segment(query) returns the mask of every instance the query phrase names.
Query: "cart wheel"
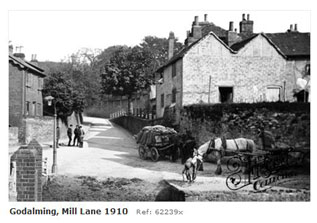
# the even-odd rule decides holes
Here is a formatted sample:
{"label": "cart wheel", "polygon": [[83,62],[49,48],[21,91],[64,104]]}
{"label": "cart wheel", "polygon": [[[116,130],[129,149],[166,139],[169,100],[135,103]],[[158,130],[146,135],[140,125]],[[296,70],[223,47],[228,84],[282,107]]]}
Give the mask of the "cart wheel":
{"label": "cart wheel", "polygon": [[159,156],[158,150],[154,147],[153,146],[150,150],[151,154],[151,157],[152,161],[156,162],[157,160],[158,162]]}
{"label": "cart wheel", "polygon": [[146,159],[146,155],[145,157],[146,154],[145,149],[142,145],[140,145],[138,150],[140,158],[142,159]]}

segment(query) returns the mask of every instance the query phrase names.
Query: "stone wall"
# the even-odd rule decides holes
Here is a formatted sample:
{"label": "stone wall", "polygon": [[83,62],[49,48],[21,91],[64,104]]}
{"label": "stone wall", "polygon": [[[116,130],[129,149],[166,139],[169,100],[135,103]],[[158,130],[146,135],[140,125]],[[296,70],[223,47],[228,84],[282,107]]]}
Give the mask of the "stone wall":
{"label": "stone wall", "polygon": [[310,147],[310,104],[306,103],[260,103],[250,104],[245,103],[241,104],[235,104],[197,105],[187,106],[182,111],[180,126],[181,131],[190,130],[197,141],[199,145],[209,140],[213,137],[219,137],[224,136],[227,138],[234,138],[243,137],[253,139],[258,146],[261,147],[261,141],[258,136],[258,130],[262,125],[267,130],[271,131],[275,137],[277,143],[281,143],[292,146],[309,149]]}
{"label": "stone wall", "polygon": [[133,134],[137,134],[142,128],[146,126],[150,126],[157,125],[162,123],[162,119],[152,119],[154,120],[142,119],[137,117],[131,116],[123,116],[110,120],[114,123],[126,129],[131,133]]}
{"label": "stone wall", "polygon": [[[19,142],[23,144],[25,144],[29,143],[32,139],[36,139],[37,141],[41,143],[52,142],[53,134],[53,126],[54,118],[52,117],[46,116],[44,117],[24,118],[22,127],[19,128]],[[60,139],[67,138],[67,126],[60,120],[58,120],[57,126],[61,127],[60,128]],[[68,121],[66,122],[70,125],[71,124],[74,126],[78,124],[80,124],[80,119],[78,114],[73,113],[72,115],[68,117]]]}

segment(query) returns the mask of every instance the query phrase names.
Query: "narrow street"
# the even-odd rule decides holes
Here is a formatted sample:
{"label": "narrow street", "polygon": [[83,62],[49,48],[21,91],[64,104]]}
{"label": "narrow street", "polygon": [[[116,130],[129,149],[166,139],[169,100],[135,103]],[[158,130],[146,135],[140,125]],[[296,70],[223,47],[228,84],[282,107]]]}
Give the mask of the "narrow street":
{"label": "narrow street", "polygon": [[[86,133],[83,148],[69,146],[60,146],[57,150],[57,156],[58,174],[51,179],[54,179],[57,187],[56,191],[50,191],[51,194],[61,193],[61,197],[69,196],[74,190],[84,192],[83,185],[89,185],[89,193],[83,193],[86,195],[81,195],[83,200],[109,199],[109,189],[113,194],[110,200],[154,200],[156,195],[162,188],[160,185],[164,179],[174,186],[193,196],[196,199],[200,199],[199,193],[209,194],[207,195],[220,197],[214,193],[221,193],[220,200],[224,193],[230,193],[224,196],[232,196],[231,192],[226,185],[226,166],[223,167],[224,173],[220,176],[215,175],[216,165],[209,163],[205,163],[203,172],[199,171],[197,179],[194,183],[183,182],[181,173],[183,168],[179,160],[174,163],[168,160],[160,159],[157,163],[150,160],[141,160],[138,154],[138,146],[130,133],[121,127],[114,125],[107,119],[84,117]],[[50,168],[52,163],[52,149],[43,150],[43,158],[48,157],[48,168]],[[244,194],[252,191],[252,185],[250,185],[237,192],[244,198],[249,196]],[[284,191],[286,188],[274,187],[277,192]],[[132,195],[130,194],[137,193],[128,199],[127,194]],[[73,200],[73,196],[66,199]],[[61,188],[67,188],[64,192]],[[304,180],[309,182],[309,178]],[[88,199],[86,194],[90,194]],[[121,189],[124,185],[125,190]],[[147,197],[148,194],[151,198]],[[227,197],[225,199],[231,199]]]}

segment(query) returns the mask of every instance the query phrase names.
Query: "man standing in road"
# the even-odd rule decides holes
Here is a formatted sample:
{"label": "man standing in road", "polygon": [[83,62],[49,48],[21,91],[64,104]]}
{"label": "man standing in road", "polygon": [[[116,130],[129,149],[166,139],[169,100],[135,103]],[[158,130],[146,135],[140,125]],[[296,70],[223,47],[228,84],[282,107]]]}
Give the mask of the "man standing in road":
{"label": "man standing in road", "polygon": [[79,147],[82,148],[83,146],[83,141],[85,132],[84,131],[82,128],[82,126],[79,126],[79,136],[78,134],[79,140]]}
{"label": "man standing in road", "polygon": [[74,130],[74,135],[73,146],[79,146],[79,125],[76,125],[76,128]]}
{"label": "man standing in road", "polygon": [[73,132],[72,128],[72,124],[68,127],[67,132],[67,134],[69,139],[68,146],[71,146],[72,136],[72,132]]}

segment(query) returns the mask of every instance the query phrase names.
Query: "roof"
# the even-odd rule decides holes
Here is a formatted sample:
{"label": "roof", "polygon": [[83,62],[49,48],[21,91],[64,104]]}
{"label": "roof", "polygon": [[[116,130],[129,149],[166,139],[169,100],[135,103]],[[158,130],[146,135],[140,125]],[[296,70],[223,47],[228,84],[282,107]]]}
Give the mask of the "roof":
{"label": "roof", "polygon": [[304,57],[310,57],[310,33],[290,32],[286,32],[288,33],[269,33],[265,34],[281,51],[285,55],[289,58]]}
{"label": "roof", "polygon": [[226,37],[228,31],[220,27],[213,24],[214,23],[209,23],[211,24],[205,25],[202,27],[202,36],[208,35],[211,31],[212,32],[217,35],[217,36],[221,38],[222,37]]}
{"label": "roof", "polygon": [[159,72],[160,72],[165,68],[171,64],[182,58],[191,48],[203,39],[210,35],[214,36],[220,43],[230,51],[233,53],[235,53],[232,49],[225,44],[215,33],[211,32],[210,31],[208,36],[208,34],[204,36],[198,40],[197,40],[190,45],[181,49],[179,52],[163,65],[156,71]]}
{"label": "roof", "polygon": [[166,63],[157,70],[159,72],[163,70],[164,68],[182,58],[194,45],[207,36],[209,35],[205,33],[209,30],[214,30],[209,32],[209,34],[214,36],[217,39],[227,48],[234,54],[246,45],[257,36],[261,35],[266,38],[271,45],[276,49],[278,53],[282,55],[284,58],[291,59],[302,57],[310,58],[310,33],[291,32],[283,33],[268,33],[252,34],[248,37],[244,36],[240,38],[246,38],[241,41],[234,44],[230,47],[220,39],[225,35],[226,30],[212,24],[210,24],[203,26],[203,37],[186,47],[181,50]]}
{"label": "roof", "polygon": [[35,65],[20,58],[14,56],[10,54],[9,55],[9,62],[11,62],[15,65],[18,65],[21,69],[25,69],[30,70],[34,73],[42,77],[44,77],[46,76],[43,69],[42,69]]}
{"label": "roof", "polygon": [[287,58],[306,57],[310,57],[310,33],[288,32],[290,33],[265,33],[255,34],[249,38],[241,41],[232,45],[231,48],[236,51],[240,50],[242,48],[247,44],[254,38],[259,35],[261,35],[265,37],[268,41],[283,57]]}
{"label": "roof", "polygon": [[259,35],[257,34],[255,34],[250,37],[234,44],[231,46],[231,49],[235,51],[237,51],[241,49],[242,48],[257,36]]}

